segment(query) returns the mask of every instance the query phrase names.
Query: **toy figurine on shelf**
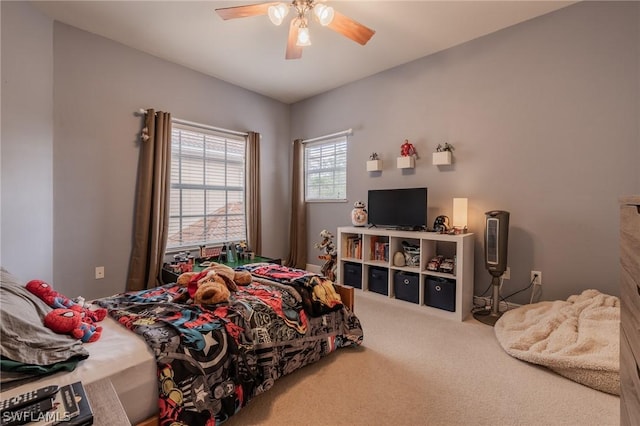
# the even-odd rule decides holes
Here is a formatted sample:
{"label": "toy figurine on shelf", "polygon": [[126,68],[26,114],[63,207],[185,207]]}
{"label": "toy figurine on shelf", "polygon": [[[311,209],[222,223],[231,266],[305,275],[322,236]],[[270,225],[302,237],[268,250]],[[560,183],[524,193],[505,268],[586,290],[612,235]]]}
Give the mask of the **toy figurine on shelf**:
{"label": "toy figurine on shelf", "polygon": [[446,142],[445,141],[444,147],[440,144],[439,143],[436,149],[437,152],[445,152],[447,151],[452,152],[454,149],[452,145]]}
{"label": "toy figurine on shelf", "polygon": [[377,160],[379,159],[379,155],[375,152],[372,152],[369,157],[369,160]]}
{"label": "toy figurine on shelf", "polygon": [[315,244],[315,248],[322,250],[324,250],[324,254],[317,257],[325,262],[321,268],[321,273],[327,278],[332,281],[335,281],[336,258],[337,254],[333,240],[334,236],[328,230],[323,230],[320,234],[322,241]]}
{"label": "toy figurine on shelf", "polygon": [[361,227],[367,225],[368,221],[368,214],[366,208],[365,203],[361,201],[357,201],[354,203],[354,207],[351,213],[352,225]]}
{"label": "toy figurine on shelf", "polygon": [[415,156],[417,159],[418,153],[417,155],[417,151],[414,146],[414,145],[409,142],[406,138],[404,142],[401,146],[401,155],[402,157]]}

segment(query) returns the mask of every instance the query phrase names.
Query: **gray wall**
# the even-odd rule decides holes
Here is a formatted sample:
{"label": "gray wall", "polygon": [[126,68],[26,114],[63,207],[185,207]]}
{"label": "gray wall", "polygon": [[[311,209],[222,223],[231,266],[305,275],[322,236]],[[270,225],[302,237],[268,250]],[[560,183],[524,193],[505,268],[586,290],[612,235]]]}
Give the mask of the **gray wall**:
{"label": "gray wall", "polygon": [[[37,277],[52,282],[56,289],[72,297],[79,295],[92,298],[124,291],[131,245],[135,182],[138,157],[138,134],[143,120],[134,114],[138,109],[151,107],[172,112],[174,117],[240,131],[253,130],[262,133],[261,174],[263,189],[263,254],[284,257],[288,248],[281,231],[288,229],[289,182],[290,106],[66,25],[52,22],[27,2],[2,2],[2,157],[1,264],[24,281]],[[94,280],[95,266],[105,266],[105,279]]]}
{"label": "gray wall", "polygon": [[1,2],[2,97],[1,104],[1,139],[0,190],[1,194],[0,221],[0,264],[25,282],[36,277],[50,281],[53,277],[53,260],[51,255],[53,240],[52,162],[53,138],[53,43],[52,34],[53,22],[26,2]]}
{"label": "gray wall", "polygon": [[[590,287],[619,296],[618,196],[640,193],[639,96],[639,8],[638,2],[584,2],[350,84],[293,105],[292,114],[292,137],[309,138],[353,127],[355,131],[349,139],[348,203],[309,204],[308,250],[310,263],[318,263],[313,245],[321,230],[350,224],[349,214],[355,200],[366,200],[368,189],[425,186],[429,187],[429,222],[441,213],[451,217],[453,197],[469,197],[469,229],[475,233],[475,294],[481,294],[491,282],[484,268],[482,236],[486,211],[497,209],[511,211],[509,258],[512,280],[504,282],[502,296],[527,286],[531,269],[543,271],[543,299],[563,299]],[[405,137],[415,144],[420,155],[415,169],[407,173],[395,168],[395,160]],[[444,141],[454,144],[454,165],[440,168],[431,164],[431,153]],[[368,174],[364,166],[370,152],[380,153],[385,168],[381,173]],[[509,300],[519,303],[529,302],[529,291]]]}
{"label": "gray wall", "polygon": [[[509,259],[513,279],[505,284],[503,295],[527,285],[530,269],[543,270],[544,299],[562,298],[591,286],[618,295],[618,196],[640,192],[638,108],[639,92],[638,3],[581,3],[289,106],[60,23],[53,23],[25,2],[2,2],[2,209],[0,262],[23,279],[44,278],[70,296],[98,297],[123,290],[129,258],[140,117],[132,115],[143,106],[171,111],[176,117],[236,130],[255,130],[263,134],[262,155],[264,254],[285,257],[287,250],[290,139],[308,138],[349,128],[355,129],[349,143],[349,202],[309,205],[309,261],[315,262],[314,244],[321,230],[348,224],[353,201],[365,199],[368,188],[429,186],[430,220],[438,214],[451,215],[452,197],[469,197],[471,230],[481,235],[487,209],[505,209],[512,213]],[[394,166],[401,142],[408,137],[417,147],[421,156],[414,171],[404,174]],[[454,166],[439,169],[429,163],[432,150],[445,140],[456,146]],[[482,264],[482,244],[476,240],[476,293],[482,292],[490,282]],[[377,176],[366,173],[365,162],[373,150],[385,160],[385,170]],[[94,266],[106,266],[106,279],[95,281]],[[528,293],[512,300],[527,302]]]}
{"label": "gray wall", "polygon": [[[289,193],[288,158],[289,136],[289,106],[238,87],[132,49],[99,36],[56,22],[54,26],[54,146],[53,161],[54,191],[54,278],[56,285],[73,294],[95,297],[124,290],[131,247],[132,224],[138,153],[138,134],[143,119],[133,115],[140,107],[170,111],[174,117],[224,128],[243,131],[253,130],[261,133],[261,176],[263,188],[263,253],[283,257],[286,253],[286,244],[278,230],[287,229],[287,209]],[[94,266],[105,266],[105,280],[94,280]]]}

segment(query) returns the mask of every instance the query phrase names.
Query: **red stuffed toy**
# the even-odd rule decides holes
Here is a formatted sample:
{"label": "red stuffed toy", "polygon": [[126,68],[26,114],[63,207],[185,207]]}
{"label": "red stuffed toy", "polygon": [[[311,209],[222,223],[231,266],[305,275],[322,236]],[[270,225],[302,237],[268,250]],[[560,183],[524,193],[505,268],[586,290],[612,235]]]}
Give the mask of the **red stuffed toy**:
{"label": "red stuffed toy", "polygon": [[44,319],[44,325],[59,334],[69,334],[75,338],[80,340],[85,343],[93,342],[99,339],[102,330],[102,326],[97,326],[83,321],[82,313],[76,310],[65,308],[57,308],[47,314]]}
{"label": "red stuffed toy", "polygon": [[36,295],[51,307],[55,309],[64,308],[77,311],[83,314],[83,321],[89,323],[103,321],[108,311],[104,308],[100,308],[96,310],[91,310],[71,300],[70,299],[54,290],[49,284],[41,280],[31,280],[26,285],[27,290]]}

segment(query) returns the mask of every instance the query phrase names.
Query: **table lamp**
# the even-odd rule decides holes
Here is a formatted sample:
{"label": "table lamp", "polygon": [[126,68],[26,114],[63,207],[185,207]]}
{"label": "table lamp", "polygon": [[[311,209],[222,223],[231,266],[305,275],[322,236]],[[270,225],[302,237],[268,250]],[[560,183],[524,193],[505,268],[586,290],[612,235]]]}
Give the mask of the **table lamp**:
{"label": "table lamp", "polygon": [[465,233],[467,232],[467,224],[468,202],[468,198],[453,198],[453,221],[452,225],[453,229],[456,234]]}

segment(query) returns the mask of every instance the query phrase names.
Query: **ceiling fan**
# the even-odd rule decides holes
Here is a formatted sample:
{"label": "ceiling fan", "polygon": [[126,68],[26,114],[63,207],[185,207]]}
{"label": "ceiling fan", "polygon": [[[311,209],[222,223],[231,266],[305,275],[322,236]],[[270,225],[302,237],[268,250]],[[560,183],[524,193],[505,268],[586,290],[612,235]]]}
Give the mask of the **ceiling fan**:
{"label": "ceiling fan", "polygon": [[311,18],[315,17],[320,24],[333,30],[362,45],[366,44],[374,34],[373,30],[323,4],[316,0],[294,0],[290,3],[272,2],[214,9],[225,20],[261,15],[267,15],[274,25],[280,25],[291,8],[295,14],[290,23],[285,59],[299,59],[302,55],[302,48],[311,44],[308,25]]}

